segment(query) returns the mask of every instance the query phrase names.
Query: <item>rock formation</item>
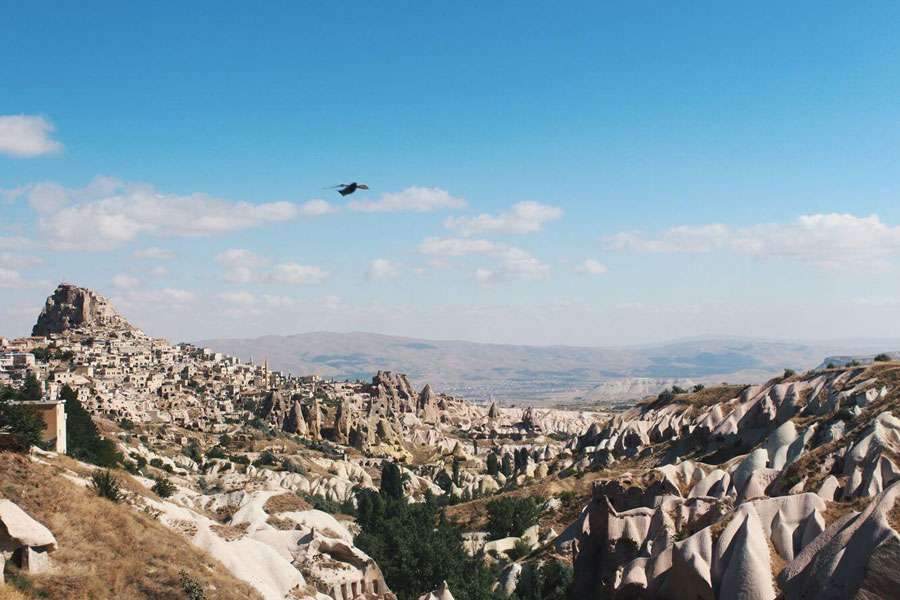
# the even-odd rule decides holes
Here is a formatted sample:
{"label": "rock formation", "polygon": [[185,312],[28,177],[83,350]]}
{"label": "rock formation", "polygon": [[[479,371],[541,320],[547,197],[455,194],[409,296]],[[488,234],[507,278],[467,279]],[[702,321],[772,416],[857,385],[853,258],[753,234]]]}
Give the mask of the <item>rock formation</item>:
{"label": "rock formation", "polygon": [[416,409],[416,413],[425,423],[438,423],[440,419],[440,410],[437,396],[429,385],[426,385],[419,394]]}
{"label": "rock formation", "polygon": [[418,600],[454,600],[447,583],[443,581],[441,586],[430,592],[419,597]]}
{"label": "rock formation", "polygon": [[[900,587],[900,469],[897,462],[900,455],[900,397],[886,383],[896,382],[896,365],[825,372],[746,388],[712,403],[702,396],[645,403],[610,420],[605,426],[591,426],[573,447],[585,455],[577,465],[597,468],[599,459],[633,465],[652,463],[663,465],[594,483],[593,498],[577,520],[552,542],[556,552],[574,552],[574,597],[719,600],[737,598],[801,600],[851,598],[893,598]],[[676,460],[689,453],[704,457],[707,464]]]}
{"label": "rock formation", "polygon": [[0,586],[4,582],[3,569],[6,560],[11,557],[18,562],[18,567],[27,572],[39,572],[45,569],[49,564],[49,557],[48,553],[57,549],[56,539],[48,529],[33,519],[13,502],[3,499],[0,503]]}
{"label": "rock formation", "polygon": [[128,322],[116,313],[106,298],[88,289],[62,283],[47,300],[32,330],[32,336],[48,336],[52,334],[60,334],[73,328],[96,326],[119,328],[130,328]]}

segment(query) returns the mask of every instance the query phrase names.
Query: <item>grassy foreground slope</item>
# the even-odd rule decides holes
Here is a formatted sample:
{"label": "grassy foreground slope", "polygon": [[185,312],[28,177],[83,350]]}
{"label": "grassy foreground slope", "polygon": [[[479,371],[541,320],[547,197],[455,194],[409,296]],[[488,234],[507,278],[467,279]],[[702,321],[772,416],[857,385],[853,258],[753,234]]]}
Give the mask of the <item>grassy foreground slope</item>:
{"label": "grassy foreground slope", "polygon": [[21,455],[5,452],[0,454],[0,497],[13,501],[55,535],[60,548],[51,555],[53,567],[49,572],[17,577],[22,595],[17,595],[10,585],[0,587],[0,599],[37,598],[62,598],[74,600],[115,598],[121,600],[152,598],[180,600],[186,597],[181,581],[181,571],[200,584],[209,599],[234,600],[261,597],[249,585],[237,579],[220,563],[194,547],[182,536],[126,504],[118,504],[99,497],[93,491],[71,481],[62,475],[63,467],[38,462]]}

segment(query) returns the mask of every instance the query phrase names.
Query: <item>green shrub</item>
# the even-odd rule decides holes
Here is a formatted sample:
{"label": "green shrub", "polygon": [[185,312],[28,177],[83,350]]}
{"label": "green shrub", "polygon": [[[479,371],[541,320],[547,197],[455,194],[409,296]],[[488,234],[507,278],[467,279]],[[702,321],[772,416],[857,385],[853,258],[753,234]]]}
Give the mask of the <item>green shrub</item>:
{"label": "green shrub", "polygon": [[490,539],[494,540],[509,537],[519,537],[529,528],[538,523],[539,509],[533,498],[529,497],[515,498],[505,497],[490,501],[486,507],[488,514],[488,524],[487,529]]}
{"label": "green shrub", "polygon": [[99,496],[103,497],[114,502],[118,502],[123,499],[123,495],[121,491],[121,485],[118,479],[112,474],[109,469],[95,471],[91,479],[90,488],[97,492]]}
{"label": "green shrub", "polygon": [[674,400],[676,394],[673,390],[665,389],[657,395],[657,400],[663,403],[668,403]]}
{"label": "green shrub", "polygon": [[46,425],[39,411],[33,406],[14,404],[4,401],[0,401],[0,430],[20,437],[24,442],[25,448],[40,444]]}
{"label": "green shrub", "polygon": [[209,459],[226,459],[226,455],[223,450],[221,446],[215,446],[206,452],[206,457]]}
{"label": "green shrub", "polygon": [[186,456],[198,464],[202,463],[203,459],[203,455],[202,450],[198,442],[194,441],[187,446],[182,449],[182,454]]}
{"label": "green shrub", "polygon": [[507,557],[511,560],[515,561],[525,556],[530,553],[531,549],[529,545],[525,542],[520,539],[515,542],[513,549],[506,552]]}
{"label": "green shrub", "polygon": [[206,600],[206,596],[201,584],[196,580],[188,576],[184,570],[180,570],[180,583],[186,595],[188,600]]}
{"label": "green shrub", "polygon": [[787,367],[784,371],[783,376],[785,379],[793,376],[796,375],[796,371],[792,369],[788,368]]}
{"label": "green shrub", "polygon": [[874,362],[887,362],[891,361],[891,357],[887,354],[886,353],[882,353],[877,355],[873,358]]}
{"label": "green shrub", "polygon": [[271,466],[276,465],[278,462],[276,457],[271,451],[265,450],[267,451],[262,452],[258,459],[252,463],[253,465],[258,467]]}
{"label": "green shrub", "polygon": [[567,600],[571,595],[571,587],[573,576],[573,570],[571,566],[560,561],[551,559],[546,561],[542,564],[538,563],[529,563],[524,565],[514,593],[510,598],[517,600]]}
{"label": "green shrub", "polygon": [[161,498],[169,498],[176,491],[176,487],[168,477],[163,476],[163,477],[156,478],[155,483],[151,490]]}
{"label": "green shrub", "polygon": [[333,514],[344,514],[352,516],[356,515],[357,511],[351,500],[347,500],[341,503],[331,500],[319,495],[314,495],[304,492],[298,490],[297,494],[311,505],[314,509]]}

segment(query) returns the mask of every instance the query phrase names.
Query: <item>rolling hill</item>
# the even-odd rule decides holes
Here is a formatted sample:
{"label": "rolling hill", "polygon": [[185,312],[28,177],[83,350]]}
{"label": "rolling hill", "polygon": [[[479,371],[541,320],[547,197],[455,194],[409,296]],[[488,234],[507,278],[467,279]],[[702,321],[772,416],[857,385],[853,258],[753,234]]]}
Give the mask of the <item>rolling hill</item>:
{"label": "rolling hill", "polygon": [[653,346],[622,348],[562,346],[528,346],[410,338],[362,332],[341,333],[314,332],[283,336],[272,335],[249,339],[201,339],[197,344],[247,360],[252,357],[260,363],[266,357],[271,368],[299,374],[318,374],[325,377],[344,379],[367,379],[379,369],[407,373],[416,384],[431,383],[436,389],[479,399],[493,394],[510,400],[569,399],[578,397],[594,401],[624,400],[655,392],[672,383],[738,381],[761,381],[789,367],[799,371],[815,367],[826,355],[851,352],[874,352],[895,346],[894,342],[858,340],[849,342],[803,343],[726,338],[684,340]]}

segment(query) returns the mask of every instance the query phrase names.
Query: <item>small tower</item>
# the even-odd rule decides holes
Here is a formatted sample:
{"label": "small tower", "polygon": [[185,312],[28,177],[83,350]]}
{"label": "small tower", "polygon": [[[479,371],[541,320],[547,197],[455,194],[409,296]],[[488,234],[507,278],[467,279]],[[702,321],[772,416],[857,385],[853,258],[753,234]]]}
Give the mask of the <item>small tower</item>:
{"label": "small tower", "polygon": [[270,386],[270,381],[268,365],[267,356],[266,356],[264,360],[264,376],[265,386],[267,390]]}

